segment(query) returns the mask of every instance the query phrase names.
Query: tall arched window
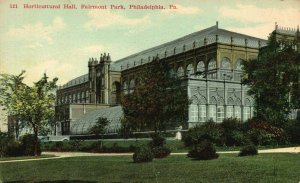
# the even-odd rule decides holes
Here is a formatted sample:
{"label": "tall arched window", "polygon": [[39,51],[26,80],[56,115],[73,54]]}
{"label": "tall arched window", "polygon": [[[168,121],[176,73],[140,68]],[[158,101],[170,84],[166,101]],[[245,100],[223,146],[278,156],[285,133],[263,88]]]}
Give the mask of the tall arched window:
{"label": "tall arched window", "polygon": [[194,68],[192,64],[189,64],[186,68],[186,72],[187,76],[191,76],[189,75],[194,74]]}
{"label": "tall arched window", "polygon": [[135,82],[133,78],[131,81],[130,79],[129,88],[129,93],[132,93],[133,92],[135,87]]}
{"label": "tall arched window", "polygon": [[242,70],[243,64],[242,66],[243,60],[239,58],[239,60],[238,58],[235,64],[235,69],[238,70]]}
{"label": "tall arched window", "polygon": [[197,65],[197,72],[204,72],[205,70],[205,65],[203,61],[199,61]]}
{"label": "tall arched window", "polygon": [[127,81],[124,81],[123,84],[123,92],[126,94],[128,94],[128,86]]}
{"label": "tall arched window", "polygon": [[223,58],[222,58],[220,66],[220,68],[225,69],[231,69],[231,64],[230,60],[226,57],[225,57]]}
{"label": "tall arched window", "polygon": [[211,70],[216,68],[216,61],[213,59],[211,59],[208,64],[208,70]]}
{"label": "tall arched window", "polygon": [[177,76],[179,77],[183,77],[184,75],[184,71],[183,67],[179,67],[177,70]]}

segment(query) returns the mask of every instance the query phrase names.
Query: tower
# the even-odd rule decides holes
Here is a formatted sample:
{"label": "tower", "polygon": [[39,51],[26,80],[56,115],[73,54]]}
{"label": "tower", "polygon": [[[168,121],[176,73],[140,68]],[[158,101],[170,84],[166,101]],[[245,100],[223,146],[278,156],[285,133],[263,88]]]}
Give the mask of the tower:
{"label": "tower", "polygon": [[97,89],[96,72],[96,67],[98,64],[98,62],[96,58],[94,59],[95,58],[90,58],[88,63],[89,71],[89,96],[86,96],[90,98],[89,99],[90,103],[97,103],[96,96]]}
{"label": "tower", "polygon": [[105,52],[102,57],[102,55],[101,54],[100,60],[100,64],[99,64],[101,68],[101,80],[100,103],[105,104],[109,104],[109,100],[110,80],[109,81],[110,74],[110,70],[111,58],[108,52],[107,56]]}

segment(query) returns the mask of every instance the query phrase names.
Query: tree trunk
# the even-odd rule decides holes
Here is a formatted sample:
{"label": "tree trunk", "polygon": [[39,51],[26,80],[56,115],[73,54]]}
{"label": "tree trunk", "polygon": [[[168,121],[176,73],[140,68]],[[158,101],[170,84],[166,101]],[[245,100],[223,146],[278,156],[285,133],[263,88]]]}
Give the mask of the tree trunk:
{"label": "tree trunk", "polygon": [[34,128],[34,156],[39,156],[38,151],[38,130],[35,126]]}

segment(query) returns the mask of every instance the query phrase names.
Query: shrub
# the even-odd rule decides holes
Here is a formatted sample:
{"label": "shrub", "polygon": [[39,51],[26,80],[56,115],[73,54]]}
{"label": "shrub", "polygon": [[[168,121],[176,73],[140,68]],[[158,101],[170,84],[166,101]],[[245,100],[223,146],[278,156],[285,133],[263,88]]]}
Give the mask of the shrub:
{"label": "shrub", "polygon": [[300,144],[300,120],[288,120],[285,124],[284,129],[287,134],[288,138],[289,138],[289,142],[295,144]]}
{"label": "shrub", "polygon": [[224,136],[225,144],[228,146],[239,146],[244,144],[248,142],[246,135],[244,135],[244,134],[241,121],[236,118],[227,118],[226,120],[225,118],[221,124],[221,125],[224,131]]}
{"label": "shrub", "polygon": [[163,146],[156,146],[158,147],[153,147],[152,150],[153,156],[154,154],[154,158],[164,158],[168,156],[171,152],[172,151],[168,148]]}
{"label": "shrub", "polygon": [[165,145],[166,141],[165,138],[160,134],[156,133],[151,135],[152,140],[149,144],[150,147],[159,147]]}
{"label": "shrub", "polygon": [[82,140],[75,139],[77,140],[73,140],[69,141],[70,149],[72,151],[78,151],[80,148],[82,144],[81,145]]}
{"label": "shrub", "polygon": [[193,145],[201,143],[204,140],[208,140],[219,145],[223,145],[224,143],[223,134],[223,130],[220,124],[213,122],[209,121],[211,122],[206,122],[200,125],[198,125],[188,130],[188,132],[183,134],[183,140],[186,147],[192,147]]}
{"label": "shrub", "polygon": [[240,151],[238,155],[239,156],[246,156],[253,155],[257,155],[258,153],[256,146],[252,145],[248,145],[244,147],[240,150]]}
{"label": "shrub", "polygon": [[0,157],[6,156],[7,154],[8,143],[9,145],[14,139],[7,134],[9,133],[0,132]]}
{"label": "shrub", "polygon": [[135,163],[150,162],[153,160],[154,156],[152,152],[148,147],[144,146],[141,147],[136,149],[133,155],[133,160]]}
{"label": "shrub", "polygon": [[12,156],[10,157],[23,156],[24,154],[24,149],[21,143],[16,141],[10,141],[12,142],[8,143],[6,151],[5,156]]}
{"label": "shrub", "polygon": [[203,160],[207,160],[214,159],[218,158],[219,155],[216,152],[216,150],[213,143],[207,140],[205,140],[199,144],[197,144],[189,151],[188,156],[194,159]]}
{"label": "shrub", "polygon": [[[34,156],[35,154],[34,155],[35,147],[35,136],[32,134],[27,134],[23,136],[22,137],[20,140],[23,150],[23,155],[28,156]],[[40,143],[38,140],[38,145],[37,147],[38,151],[38,155],[42,154],[41,153]]]}
{"label": "shrub", "polygon": [[283,144],[287,143],[287,136],[285,132],[282,128],[280,128],[273,126],[268,122],[255,118],[250,120],[248,120],[250,121],[244,125],[247,126],[248,126],[249,131],[248,129],[247,136],[248,134],[250,140],[256,145],[272,145]]}

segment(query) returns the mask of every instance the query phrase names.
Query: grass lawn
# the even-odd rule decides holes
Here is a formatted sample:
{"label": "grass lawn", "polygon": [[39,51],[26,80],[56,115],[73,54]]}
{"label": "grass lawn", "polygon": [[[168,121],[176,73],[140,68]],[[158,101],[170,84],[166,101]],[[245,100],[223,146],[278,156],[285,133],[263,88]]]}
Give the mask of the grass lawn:
{"label": "grass lawn", "polygon": [[158,182],[162,183],[205,182],[281,182],[287,183],[292,182],[296,183],[300,181],[300,154],[261,154],[257,156],[243,157],[237,157],[236,154],[221,154],[219,159],[207,161],[198,161],[189,159],[182,155],[174,155],[164,159],[154,161],[150,163],[138,164],[132,163],[132,156],[106,157],[77,157],[27,162],[1,163],[0,166],[1,180],[5,182],[49,182],[86,182],[143,182],[147,183]]}
{"label": "grass lawn", "polygon": [[32,156],[26,156],[12,157],[4,157],[0,158],[0,163],[1,161],[16,160],[31,159],[35,159],[44,158],[54,157],[55,156],[48,155],[42,155],[38,157]]}

